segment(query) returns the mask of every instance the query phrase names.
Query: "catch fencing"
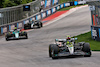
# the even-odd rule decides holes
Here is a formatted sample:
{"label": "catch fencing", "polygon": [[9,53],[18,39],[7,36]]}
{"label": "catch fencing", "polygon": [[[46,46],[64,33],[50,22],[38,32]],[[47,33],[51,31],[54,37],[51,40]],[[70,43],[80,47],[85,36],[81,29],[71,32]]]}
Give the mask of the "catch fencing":
{"label": "catch fencing", "polygon": [[[32,16],[26,18],[26,16],[25,17],[26,19],[23,19],[23,20],[19,20],[18,22],[17,19],[26,13],[25,13],[24,14],[22,13],[20,16],[17,16],[14,14],[14,12],[12,12],[12,15],[15,15],[16,16],[15,18],[14,17],[10,17],[10,19],[7,19],[7,18],[9,18],[9,16],[6,17],[7,20],[3,20],[3,23],[4,23],[4,21],[5,21],[5,24],[0,26],[0,33],[1,35],[9,31],[9,30],[13,30],[15,28],[15,25],[17,28],[24,29],[24,24],[26,24],[26,23],[30,23],[30,21],[32,21],[32,18],[33,20],[40,20],[45,18],[59,10],[60,9],[65,7],[73,6],[74,5],[74,2],[66,2],[67,3],[58,4],[56,5],[47,9],[42,11],[34,14],[34,13],[32,12],[33,13],[29,12],[29,13],[31,13]],[[78,4],[86,4],[86,1],[79,1]],[[10,21],[15,21],[11,19],[16,19],[16,22],[9,23]],[[22,9],[22,8],[19,8],[19,9],[21,9],[21,10],[18,11],[17,13],[19,13],[19,15]],[[35,8],[33,8],[34,10]],[[16,9],[13,9],[16,10]],[[5,14],[7,14],[5,13]],[[17,7],[18,8],[18,7]],[[8,13],[9,14],[9,13]],[[2,16],[2,15],[1,15]],[[23,17],[22,17],[23,18]],[[17,19],[16,18],[17,18]],[[0,21],[1,21],[1,20]],[[9,21],[9,22],[8,21]],[[7,22],[7,23],[6,23]]]}
{"label": "catch fencing", "polygon": [[23,5],[13,7],[5,8],[0,9],[0,26],[11,23],[24,19],[38,12],[39,12],[39,10],[41,6],[41,0],[37,0],[35,1],[24,5],[30,5],[30,11],[23,11]]}

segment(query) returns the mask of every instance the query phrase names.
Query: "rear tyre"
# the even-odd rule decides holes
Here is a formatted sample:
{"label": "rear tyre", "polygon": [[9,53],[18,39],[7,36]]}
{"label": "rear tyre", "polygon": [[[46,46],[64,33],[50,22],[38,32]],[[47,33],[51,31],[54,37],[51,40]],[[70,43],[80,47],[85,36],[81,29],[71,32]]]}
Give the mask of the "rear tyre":
{"label": "rear tyre", "polygon": [[27,33],[25,34],[26,38],[27,40],[28,38]]}
{"label": "rear tyre", "polygon": [[25,31],[27,29],[31,29],[31,24],[29,23],[27,24],[25,24],[24,27]]}
{"label": "rear tyre", "polygon": [[91,54],[90,44],[89,43],[85,43],[83,46],[83,49],[82,49],[86,54],[85,53],[84,57],[91,57],[92,53]]}
{"label": "rear tyre", "polygon": [[31,24],[29,24],[29,29],[31,29]]}
{"label": "rear tyre", "polygon": [[55,43],[52,48],[52,53],[51,53],[52,55],[52,59],[58,59],[58,55],[57,57],[59,50],[59,48]]}
{"label": "rear tyre", "polygon": [[41,23],[41,27],[43,27],[42,21]]}
{"label": "rear tyre", "polygon": [[38,28],[41,28],[41,22],[38,23]]}
{"label": "rear tyre", "polygon": [[25,23],[24,27],[25,31],[27,29],[27,25]]}

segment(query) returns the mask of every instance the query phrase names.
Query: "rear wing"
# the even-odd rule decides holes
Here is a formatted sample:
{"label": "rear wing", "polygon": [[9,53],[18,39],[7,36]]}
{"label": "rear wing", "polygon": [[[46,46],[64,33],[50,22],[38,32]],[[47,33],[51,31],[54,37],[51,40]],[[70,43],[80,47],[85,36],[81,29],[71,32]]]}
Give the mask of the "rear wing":
{"label": "rear wing", "polygon": [[55,39],[55,42],[65,42],[67,40],[65,39]]}
{"label": "rear wing", "polygon": [[77,40],[77,38],[71,38],[70,40],[64,39],[55,39],[55,42],[62,42],[73,41]]}

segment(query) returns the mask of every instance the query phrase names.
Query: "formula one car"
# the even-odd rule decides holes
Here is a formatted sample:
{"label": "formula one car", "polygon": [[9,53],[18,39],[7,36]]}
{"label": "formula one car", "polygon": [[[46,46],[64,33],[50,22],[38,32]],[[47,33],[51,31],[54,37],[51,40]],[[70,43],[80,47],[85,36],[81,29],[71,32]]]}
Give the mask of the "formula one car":
{"label": "formula one car", "polygon": [[7,33],[6,33],[5,37],[6,41],[9,41],[11,39],[22,39],[20,38],[28,39],[27,32],[22,31],[19,29],[15,30],[11,30]]}
{"label": "formula one car", "polygon": [[85,57],[90,57],[91,56],[91,52],[90,45],[89,43],[81,42],[78,43],[77,40],[77,38],[71,38],[70,40],[62,39],[55,39],[55,44],[50,44],[49,47],[49,57],[52,57],[52,59],[57,59],[59,57],[65,56],[69,56],[82,55]]}
{"label": "formula one car", "polygon": [[24,24],[24,29],[32,29],[36,27],[39,28],[43,27],[43,25],[41,21],[37,20],[33,21],[29,22],[31,23]]}

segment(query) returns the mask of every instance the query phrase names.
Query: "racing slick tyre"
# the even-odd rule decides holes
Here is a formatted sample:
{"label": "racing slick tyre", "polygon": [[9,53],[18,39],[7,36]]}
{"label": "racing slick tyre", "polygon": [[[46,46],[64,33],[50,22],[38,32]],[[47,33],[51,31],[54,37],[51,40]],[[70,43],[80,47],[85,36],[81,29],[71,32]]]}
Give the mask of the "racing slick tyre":
{"label": "racing slick tyre", "polygon": [[9,41],[9,39],[10,38],[6,37],[6,41]]}
{"label": "racing slick tyre", "polygon": [[84,57],[91,57],[92,52],[91,54],[90,44],[89,43],[85,43],[83,46],[82,52],[83,50],[86,54],[85,53]]}
{"label": "racing slick tyre", "polygon": [[54,44],[51,49],[52,49],[51,55],[52,53],[52,59],[58,59],[58,56],[57,55],[59,51],[59,47],[55,44]]}
{"label": "racing slick tyre", "polygon": [[25,30],[28,29],[28,25],[25,24],[24,27]]}
{"label": "racing slick tyre", "polygon": [[49,57],[52,57],[51,51],[52,53],[52,48],[54,44],[50,44],[49,47]]}
{"label": "racing slick tyre", "polygon": [[41,22],[38,23],[38,28],[41,28]]}
{"label": "racing slick tyre", "polygon": [[6,41],[9,41],[9,38],[7,34],[5,37]]}
{"label": "racing slick tyre", "polygon": [[31,29],[31,24],[29,23],[27,24],[25,24],[24,27],[25,31],[27,29]]}
{"label": "racing slick tyre", "polygon": [[34,24],[32,28],[31,26],[31,29],[35,29],[35,25]]}
{"label": "racing slick tyre", "polygon": [[26,34],[26,39],[28,39],[28,36]]}
{"label": "racing slick tyre", "polygon": [[43,23],[41,21],[41,27],[43,27]]}
{"label": "racing slick tyre", "polygon": [[28,39],[27,33],[25,33],[26,38],[24,39]]}

